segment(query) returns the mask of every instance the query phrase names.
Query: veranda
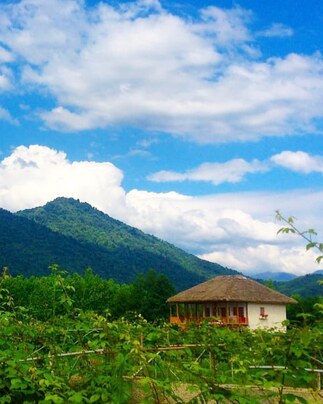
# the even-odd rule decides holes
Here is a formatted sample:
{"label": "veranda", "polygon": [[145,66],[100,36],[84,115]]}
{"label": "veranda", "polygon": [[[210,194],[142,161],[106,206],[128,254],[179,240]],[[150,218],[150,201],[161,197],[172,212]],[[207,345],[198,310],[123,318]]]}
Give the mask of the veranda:
{"label": "veranda", "polygon": [[218,324],[229,325],[248,325],[248,308],[247,303],[243,302],[196,302],[192,303],[170,303],[170,323],[174,324],[183,325],[192,322],[199,322],[205,320]]}

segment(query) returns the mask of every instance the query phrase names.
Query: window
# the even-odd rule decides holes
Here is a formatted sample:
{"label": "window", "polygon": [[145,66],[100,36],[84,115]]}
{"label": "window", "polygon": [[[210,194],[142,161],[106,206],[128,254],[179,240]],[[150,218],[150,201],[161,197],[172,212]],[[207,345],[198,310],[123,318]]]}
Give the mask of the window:
{"label": "window", "polygon": [[225,307],[221,307],[220,309],[220,313],[221,317],[226,317],[226,308]]}
{"label": "window", "polygon": [[235,306],[232,311],[233,312],[233,316],[237,316],[238,315],[240,317],[244,317],[244,307],[242,306],[237,307]]}
{"label": "window", "polygon": [[238,310],[239,314],[239,317],[244,317],[244,307],[239,306]]}
{"label": "window", "polygon": [[260,319],[267,319],[268,315],[267,313],[266,315],[265,308],[266,307],[260,307]]}

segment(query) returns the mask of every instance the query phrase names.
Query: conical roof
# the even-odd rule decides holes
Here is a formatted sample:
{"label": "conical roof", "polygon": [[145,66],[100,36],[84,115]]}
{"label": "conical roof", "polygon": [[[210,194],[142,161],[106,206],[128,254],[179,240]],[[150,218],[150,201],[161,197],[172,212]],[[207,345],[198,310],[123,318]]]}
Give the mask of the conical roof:
{"label": "conical roof", "polygon": [[222,301],[229,302],[243,302],[260,303],[283,304],[293,304],[297,303],[295,300],[283,294],[273,290],[249,278],[238,275],[229,275],[227,276],[219,276],[179,293],[176,295],[169,298],[167,302],[189,303]]}

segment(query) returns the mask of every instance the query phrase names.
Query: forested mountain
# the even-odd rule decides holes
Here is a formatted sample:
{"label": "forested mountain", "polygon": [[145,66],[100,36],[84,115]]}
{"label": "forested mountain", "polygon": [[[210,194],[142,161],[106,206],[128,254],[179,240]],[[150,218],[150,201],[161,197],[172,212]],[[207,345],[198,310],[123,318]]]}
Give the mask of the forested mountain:
{"label": "forested mountain", "polygon": [[304,297],[323,296],[323,285],[319,283],[323,280],[323,273],[322,275],[318,273],[314,273],[303,276],[298,277],[289,281],[284,282],[280,282],[274,281],[273,284],[274,288],[283,293],[289,295],[299,295]]}
{"label": "forested mountain", "polygon": [[90,266],[94,272],[105,278],[113,278],[119,282],[129,282],[134,280],[137,274],[145,272],[151,268],[166,275],[175,286],[179,290],[192,286],[211,277],[221,274],[233,274],[237,272],[198,258],[170,244],[114,219],[87,204],[68,198],[59,198],[43,207],[23,211],[13,214],[4,210],[0,210],[0,266],[8,266],[11,274],[35,275],[48,273],[48,266],[54,263],[71,272],[82,272]]}

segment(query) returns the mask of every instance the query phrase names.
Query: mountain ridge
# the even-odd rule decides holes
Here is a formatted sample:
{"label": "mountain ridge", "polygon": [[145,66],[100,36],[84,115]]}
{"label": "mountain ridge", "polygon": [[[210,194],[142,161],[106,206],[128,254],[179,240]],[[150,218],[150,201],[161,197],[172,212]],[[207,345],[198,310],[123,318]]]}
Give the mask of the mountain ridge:
{"label": "mountain ridge", "polygon": [[[70,198],[58,198],[41,207],[26,210],[15,213],[0,214],[0,223],[2,227],[5,215],[12,226],[10,233],[11,237],[2,236],[0,240],[0,266],[8,265],[13,274],[23,274],[34,275],[46,273],[48,265],[56,263],[71,272],[81,272],[90,266],[95,273],[106,278],[111,277],[120,282],[132,282],[138,274],[153,269],[166,275],[178,290],[185,289],[214,276],[222,274],[238,274],[238,272],[201,259],[151,235],[146,234],[140,230],[114,219],[86,203]],[[21,254],[26,256],[22,259],[17,256],[20,250]],[[18,259],[19,265],[15,262],[14,258]],[[49,257],[46,263],[46,253]],[[23,219],[28,222],[20,223]],[[8,245],[5,252],[4,245]],[[23,228],[21,234],[18,232]]]}
{"label": "mountain ridge", "polygon": [[265,280],[270,280],[282,282],[289,281],[293,279],[297,278],[297,275],[285,272],[273,272],[265,271],[267,272],[252,274],[246,274],[249,276],[255,279]]}

